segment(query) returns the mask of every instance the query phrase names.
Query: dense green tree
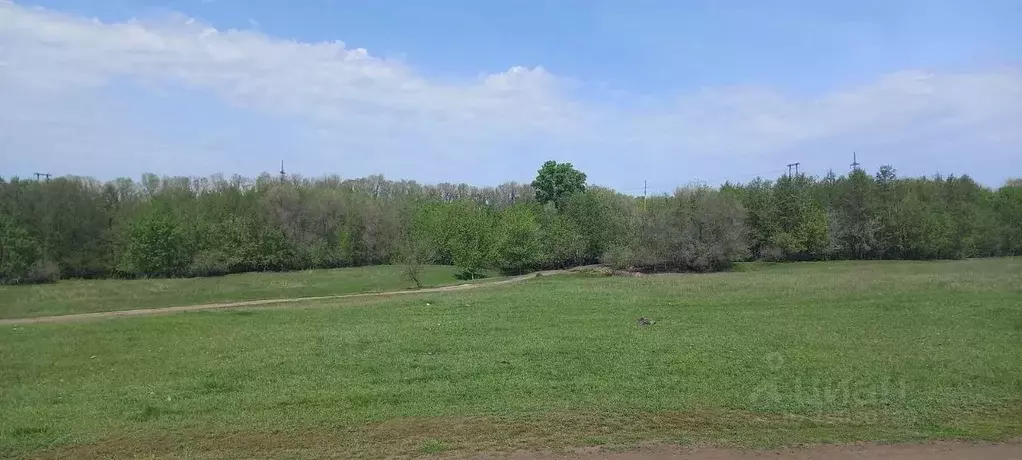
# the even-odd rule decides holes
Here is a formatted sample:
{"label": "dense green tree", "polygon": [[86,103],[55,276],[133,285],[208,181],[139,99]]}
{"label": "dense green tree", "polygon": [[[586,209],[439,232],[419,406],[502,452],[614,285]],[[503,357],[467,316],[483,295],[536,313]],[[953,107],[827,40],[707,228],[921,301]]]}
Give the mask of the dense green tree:
{"label": "dense green tree", "polygon": [[20,227],[8,216],[0,215],[0,284],[15,284],[33,281],[32,272],[40,261],[40,256],[37,248],[38,244],[25,229]]}
{"label": "dense green tree", "polygon": [[129,241],[125,254],[123,270],[139,274],[171,276],[184,274],[192,255],[184,232],[167,210],[158,210],[154,209],[131,222],[129,229]]}
{"label": "dense green tree", "polygon": [[748,258],[748,246],[745,240],[747,234],[744,227],[744,210],[734,197],[708,188],[680,189],[672,196],[657,197],[648,200],[644,217],[636,222],[629,241],[609,251],[605,261],[613,266],[651,271],[678,270],[710,271],[728,268],[735,262]]}
{"label": "dense green tree", "polygon": [[541,242],[543,257],[546,263],[544,265],[550,268],[563,268],[585,264],[590,262],[586,253],[586,242],[582,233],[574,222],[565,215],[548,206],[543,211],[540,218],[541,224]]}
{"label": "dense green tree", "polygon": [[722,189],[724,193],[737,199],[747,211],[746,220],[746,239],[754,256],[759,259],[774,260],[783,259],[783,252],[777,246],[777,234],[780,230],[779,214],[774,194],[774,186],[772,182],[758,178],[743,186],[728,184]]}
{"label": "dense green tree", "polygon": [[478,277],[483,269],[488,266],[493,236],[493,222],[492,215],[484,208],[468,200],[462,200],[453,203],[446,208],[446,220],[450,234],[449,246],[453,264],[460,268],[464,277],[471,279]]}
{"label": "dense green tree", "polygon": [[498,215],[494,229],[491,259],[494,267],[507,274],[520,274],[536,268],[541,265],[542,253],[540,227],[536,207],[532,205],[516,205],[505,209]]}
{"label": "dense green tree", "polygon": [[822,207],[818,205],[812,195],[812,180],[804,175],[788,176],[778,179],[774,186],[774,203],[776,215],[774,233],[769,240],[774,248],[780,251],[784,258],[794,260],[816,259],[824,256],[829,248],[827,215]]}
{"label": "dense green tree", "polygon": [[535,191],[536,200],[543,204],[551,202],[558,204],[567,197],[585,191],[586,181],[586,174],[575,169],[571,163],[558,163],[552,160],[544,163],[539,170],[536,178],[531,184]]}
{"label": "dense green tree", "polygon": [[878,239],[879,221],[875,212],[875,183],[872,177],[860,169],[856,169],[845,178],[837,183],[837,193],[833,216],[838,221],[837,232],[832,236],[842,250],[844,257],[858,259],[867,259],[879,257]]}
{"label": "dense green tree", "polygon": [[[635,209],[635,200],[621,195],[609,189],[598,187],[591,187],[584,192],[572,195],[565,200],[560,211],[566,222],[560,222],[556,225],[567,226],[567,230],[578,235],[577,241],[571,241],[568,247],[581,246],[571,264],[588,264],[597,263],[608,249],[622,242],[627,232],[628,221],[636,217],[631,214]],[[550,242],[561,245],[565,238],[560,238],[560,242]]]}
{"label": "dense green tree", "polygon": [[974,181],[968,176],[948,176],[944,181],[941,188],[942,200],[945,204],[952,232],[952,256],[956,258],[973,257],[991,252],[991,240],[995,239],[993,229],[994,220],[988,201],[992,202],[989,192]]}
{"label": "dense green tree", "polygon": [[994,198],[994,209],[999,220],[999,254],[1022,255],[1022,180],[1016,180],[1000,188]]}

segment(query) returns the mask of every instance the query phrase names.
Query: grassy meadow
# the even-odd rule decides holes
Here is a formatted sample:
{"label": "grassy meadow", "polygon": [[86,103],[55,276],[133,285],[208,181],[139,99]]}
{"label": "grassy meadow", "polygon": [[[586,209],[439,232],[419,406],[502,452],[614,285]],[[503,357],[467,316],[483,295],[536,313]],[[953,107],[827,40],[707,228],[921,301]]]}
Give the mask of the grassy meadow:
{"label": "grassy meadow", "polygon": [[[0,286],[0,318],[16,318],[189,305],[219,302],[317,296],[396,290],[414,287],[414,283],[405,278],[399,265],[382,265],[366,267],[309,270],[293,272],[273,272],[234,274],[221,277],[123,280],[63,280],[51,285]],[[457,269],[451,266],[430,265],[422,267],[422,282],[425,287],[464,282],[456,279]]]}
{"label": "grassy meadow", "polygon": [[[933,262],[843,262],[746,265],[732,273],[622,277],[579,275],[550,276],[484,289],[382,298],[350,298],[271,308],[224,310],[62,324],[26,325],[0,328],[0,457],[49,458],[356,458],[599,445],[626,446],[644,442],[756,446],[867,440],[885,442],[941,438],[988,440],[1022,436],[1022,258]],[[251,275],[255,297],[273,283],[302,282],[307,273]],[[62,292],[56,307],[35,307],[29,298],[20,298],[21,311],[76,311],[78,307]],[[211,289],[186,302],[218,300]],[[158,306],[175,300],[169,295],[152,297]],[[46,289],[68,289],[62,284],[38,287],[42,300]],[[637,326],[640,315],[656,321],[649,327]]]}

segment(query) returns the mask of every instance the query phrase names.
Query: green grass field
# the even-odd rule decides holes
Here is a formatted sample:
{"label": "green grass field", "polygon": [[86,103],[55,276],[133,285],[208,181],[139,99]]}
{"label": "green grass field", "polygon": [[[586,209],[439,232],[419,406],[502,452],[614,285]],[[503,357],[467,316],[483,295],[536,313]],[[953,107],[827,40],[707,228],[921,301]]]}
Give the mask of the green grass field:
{"label": "green grass field", "polygon": [[[0,318],[16,318],[200,304],[218,302],[333,295],[366,292],[397,290],[413,287],[413,283],[403,277],[400,266],[385,265],[381,266],[275,273],[249,273],[210,278],[118,280],[65,280],[53,285],[0,286]],[[449,266],[423,266],[421,282],[426,286],[463,283],[455,278],[457,268]]]}
{"label": "green grass field", "polygon": [[[520,283],[459,292],[312,302],[295,307],[211,311],[66,324],[29,325],[0,328],[0,457],[57,458],[350,458],[594,445],[625,446],[646,442],[765,446],[868,440],[886,442],[939,438],[1002,439],[1022,435],[1022,258],[938,262],[849,262],[749,265],[742,272],[638,277],[546,276]],[[264,285],[282,279],[303,280],[300,274],[260,275]],[[636,326],[640,315],[657,320],[651,327]]]}

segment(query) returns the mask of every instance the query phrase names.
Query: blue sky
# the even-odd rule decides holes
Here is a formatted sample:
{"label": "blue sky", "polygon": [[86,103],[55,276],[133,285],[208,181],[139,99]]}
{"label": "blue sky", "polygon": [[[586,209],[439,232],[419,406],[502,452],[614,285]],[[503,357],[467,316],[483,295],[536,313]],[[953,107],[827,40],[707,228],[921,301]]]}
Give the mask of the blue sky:
{"label": "blue sky", "polygon": [[380,173],[389,177],[493,185],[507,180],[529,181],[543,159],[569,160],[588,173],[593,182],[632,192],[647,179],[658,192],[693,181],[749,180],[758,175],[774,176],[795,160],[812,174],[846,170],[854,150],[868,169],[890,162],[904,175],[967,173],[992,186],[1022,170],[1022,1],[962,1],[760,2],[742,1],[365,1],[141,0],[0,2],[0,100],[9,101],[0,117],[0,175],[25,175],[38,171],[110,178],[152,172],[171,175],[252,174],[274,170],[282,157],[290,171],[312,176],[335,173],[348,177]]}

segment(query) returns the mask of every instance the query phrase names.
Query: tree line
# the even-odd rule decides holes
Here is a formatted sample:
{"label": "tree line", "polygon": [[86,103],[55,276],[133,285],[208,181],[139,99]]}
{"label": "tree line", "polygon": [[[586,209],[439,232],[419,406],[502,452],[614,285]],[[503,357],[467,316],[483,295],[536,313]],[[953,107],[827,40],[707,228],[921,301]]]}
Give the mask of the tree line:
{"label": "tree line", "polygon": [[410,181],[389,181],[380,176],[343,180],[336,176],[317,178],[259,176],[255,179],[217,176],[202,178],[143,176],[140,181],[119,179],[104,183],[90,178],[68,176],[45,181],[0,178],[0,284],[53,281],[62,278],[209,276],[251,271],[275,271],[398,263],[413,267],[425,264],[458,265],[467,278],[491,268],[507,273],[597,263],[637,270],[722,270],[741,260],[791,261],[837,259],[940,259],[1022,254],[1022,182],[1015,180],[993,190],[965,176],[901,178],[887,165],[872,175],[860,169],[841,176],[786,175],[774,180],[757,179],[743,184],[679,188],[675,193],[643,198],[585,184],[586,176],[569,164],[545,163],[532,184],[506,183],[496,187],[474,187],[463,184],[425,185]]}

